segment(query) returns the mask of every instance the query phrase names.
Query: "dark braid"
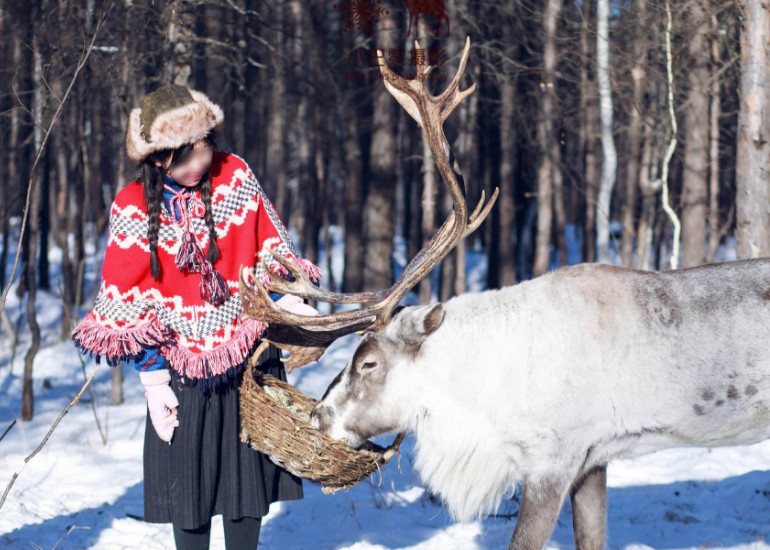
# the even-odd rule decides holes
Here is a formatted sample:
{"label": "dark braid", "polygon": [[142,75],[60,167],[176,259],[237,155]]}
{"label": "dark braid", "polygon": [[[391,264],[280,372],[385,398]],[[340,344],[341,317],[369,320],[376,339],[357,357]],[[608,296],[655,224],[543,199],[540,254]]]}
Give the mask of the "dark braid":
{"label": "dark braid", "polygon": [[145,201],[147,206],[148,214],[148,228],[147,237],[149,242],[150,254],[150,264],[151,274],[154,279],[160,281],[161,273],[157,250],[159,236],[161,204],[163,199],[162,194],[164,179],[162,171],[148,158],[143,161],[139,166],[139,171],[138,180],[142,182]]}
{"label": "dark braid", "polygon": [[209,243],[207,254],[207,258],[213,265],[220,257],[220,252],[216,240],[216,230],[212,212],[211,197],[211,179],[208,173],[203,178],[200,185],[201,197],[205,206],[205,221],[208,229]]}

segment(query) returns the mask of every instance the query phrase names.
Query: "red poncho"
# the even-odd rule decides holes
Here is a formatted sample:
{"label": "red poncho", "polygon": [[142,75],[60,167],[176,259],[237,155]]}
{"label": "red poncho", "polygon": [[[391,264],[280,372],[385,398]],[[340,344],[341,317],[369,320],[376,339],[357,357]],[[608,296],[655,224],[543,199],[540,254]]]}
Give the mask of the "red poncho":
{"label": "red poncho", "polygon": [[[264,256],[270,269],[285,277],[286,271],[265,249],[270,248],[293,260],[316,282],[320,279],[320,269],[312,263],[299,257],[282,222],[247,164],[240,157],[224,152],[215,152],[210,170],[212,210],[221,256],[214,266],[227,283],[229,297],[218,308],[203,300],[199,293],[200,273],[183,274],[174,262],[183,231],[172,219],[164,203],[162,208],[157,252],[161,270],[161,282],[151,277],[147,210],[140,182],[132,182],[116,196],[110,214],[108,243],[102,270],[102,282],[94,307],[73,332],[73,339],[81,349],[106,358],[109,364],[115,365],[121,360],[138,358],[148,347],[158,347],[172,368],[184,377],[211,382],[213,377],[232,374],[234,368],[242,366],[255,346],[265,327],[259,320],[241,318],[242,306],[239,294],[239,271],[242,266],[256,267],[256,275],[264,283],[270,283],[270,276],[258,262]],[[191,227],[203,251],[208,247],[208,233],[202,212],[196,211]]]}

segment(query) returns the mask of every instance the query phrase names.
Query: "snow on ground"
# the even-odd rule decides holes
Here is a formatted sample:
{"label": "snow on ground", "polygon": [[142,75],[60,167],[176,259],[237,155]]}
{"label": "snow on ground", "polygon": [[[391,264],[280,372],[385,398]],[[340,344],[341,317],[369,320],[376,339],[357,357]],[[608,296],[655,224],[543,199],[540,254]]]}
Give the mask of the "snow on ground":
{"label": "snow on ground", "polygon": [[[109,438],[105,446],[97,430],[88,393],[65,417],[44,448],[21,473],[0,513],[0,549],[173,549],[170,526],[142,522],[142,448],[146,402],[134,368],[125,366],[125,404],[116,407],[109,404],[109,367],[101,365],[93,386],[97,414]],[[694,549],[716,547],[734,549],[770,549],[770,441],[749,447],[710,449],[676,449],[611,464],[609,471],[608,549]],[[402,446],[401,473],[394,459],[375,479],[334,495],[323,495],[319,486],[306,481],[304,501],[274,504],[264,522],[260,546],[266,550],[488,550],[505,548],[515,525],[516,499],[503,502],[497,516],[478,522],[455,523],[424,488],[412,466],[413,439],[407,438]],[[43,292],[37,305],[45,341],[35,363],[35,419],[17,424],[0,443],[0,492],[49,429],[58,414],[81,386],[85,377],[77,354],[69,342],[58,342],[59,303],[56,296]],[[24,335],[12,362],[7,338],[0,334],[0,433],[19,415],[23,356],[29,344]],[[351,335],[336,342],[318,364],[292,372],[289,380],[306,393],[318,398],[352,353],[358,337]],[[566,503],[548,548],[573,548],[570,508]],[[469,280],[475,290],[484,282],[483,254],[469,250]],[[220,518],[215,518],[211,549],[224,549]],[[12,294],[7,308],[16,321],[22,305]],[[334,253],[334,270],[341,269],[338,253]],[[88,375],[96,366],[87,362]]]}

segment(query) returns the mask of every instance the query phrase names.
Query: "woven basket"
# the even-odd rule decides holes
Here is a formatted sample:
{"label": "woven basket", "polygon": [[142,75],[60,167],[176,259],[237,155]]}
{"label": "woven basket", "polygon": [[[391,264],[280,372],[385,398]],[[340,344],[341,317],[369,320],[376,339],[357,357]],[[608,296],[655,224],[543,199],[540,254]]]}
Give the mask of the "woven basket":
{"label": "woven basket", "polygon": [[398,453],[404,434],[400,433],[389,447],[385,449],[369,442],[363,449],[357,450],[324,434],[309,424],[309,416],[317,401],[303,394],[292,386],[270,375],[254,371],[253,366],[254,361],[250,361],[240,388],[241,440],[249,443],[252,448],[265,454],[275,463],[297,476],[321,483],[323,493],[332,493],[355,485],[368,477]]}

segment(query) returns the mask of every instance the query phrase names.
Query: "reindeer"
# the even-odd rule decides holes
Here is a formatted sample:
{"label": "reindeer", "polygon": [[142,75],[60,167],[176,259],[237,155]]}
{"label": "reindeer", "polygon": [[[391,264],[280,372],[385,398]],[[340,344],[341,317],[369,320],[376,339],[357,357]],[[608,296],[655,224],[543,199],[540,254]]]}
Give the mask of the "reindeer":
{"label": "reindeer", "polygon": [[447,29],[445,37],[450,37],[450,26],[449,19],[447,15],[444,0],[403,0],[406,6],[409,14],[409,25],[406,37],[410,36],[413,22],[414,20],[415,37],[419,38],[419,14],[426,13],[432,14],[436,22],[436,28],[434,32],[435,37],[438,38],[440,31],[441,21],[446,19]]}
{"label": "reindeer", "polygon": [[602,549],[606,523],[606,466],[612,459],[632,457],[670,447],[746,445],[770,438],[770,258],[755,259],[662,272],[649,272],[598,264],[563,267],[535,279],[500,289],[464,294],[435,305],[402,307],[397,302],[461,240],[479,225],[493,205],[498,192],[468,215],[462,177],[442,130],[443,120],[474,89],[457,90],[470,48],[467,40],[459,69],[448,89],[438,96],[430,96],[419,79],[408,81],[392,73],[378,51],[386,88],[421,126],[455,207],[429,244],[409,262],[403,274],[390,289],[367,293],[337,294],[316,288],[295,264],[276,256],[295,275],[295,281],[275,280],[270,289],[334,303],[362,303],[361,309],[305,318],[277,308],[259,282],[255,291],[242,279],[245,312],[269,323],[267,338],[290,353],[289,368],[311,361],[335,338],[354,331],[366,331],[356,350],[311,414],[316,425],[333,437],[357,447],[376,434],[410,430],[415,434],[415,467],[430,489],[441,497],[455,519],[466,520],[492,513],[504,496],[522,484],[521,506],[508,550],[539,550],[547,543],[566,497],[571,498],[575,544],[579,550]]}

